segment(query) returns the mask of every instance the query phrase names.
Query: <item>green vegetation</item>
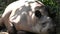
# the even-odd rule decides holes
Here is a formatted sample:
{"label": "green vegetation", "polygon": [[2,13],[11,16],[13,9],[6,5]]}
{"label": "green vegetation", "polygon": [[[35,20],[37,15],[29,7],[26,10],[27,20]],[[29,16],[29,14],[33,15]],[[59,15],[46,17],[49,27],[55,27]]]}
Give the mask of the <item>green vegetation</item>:
{"label": "green vegetation", "polygon": [[14,1],[16,0],[0,0],[0,13],[1,15],[4,11],[4,10],[8,4],[9,4]]}
{"label": "green vegetation", "polygon": [[52,11],[56,12],[56,14],[57,16],[59,12],[59,8],[57,7],[59,7],[57,2],[54,0],[39,0],[41,1],[47,6],[49,6],[50,11]]}

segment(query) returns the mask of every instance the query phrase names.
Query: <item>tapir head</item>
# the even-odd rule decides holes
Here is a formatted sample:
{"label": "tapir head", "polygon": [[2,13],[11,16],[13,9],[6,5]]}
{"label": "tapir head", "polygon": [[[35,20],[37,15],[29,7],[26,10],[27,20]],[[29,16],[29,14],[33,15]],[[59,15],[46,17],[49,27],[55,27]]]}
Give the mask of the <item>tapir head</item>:
{"label": "tapir head", "polygon": [[48,9],[47,8],[49,7],[47,7],[42,3],[38,1],[34,2],[36,3],[31,4],[32,11],[34,11],[35,17],[39,19],[37,19],[37,24],[36,24],[34,28],[33,26],[33,29],[38,31],[39,32],[47,32],[53,28],[54,26],[52,18],[49,16]]}

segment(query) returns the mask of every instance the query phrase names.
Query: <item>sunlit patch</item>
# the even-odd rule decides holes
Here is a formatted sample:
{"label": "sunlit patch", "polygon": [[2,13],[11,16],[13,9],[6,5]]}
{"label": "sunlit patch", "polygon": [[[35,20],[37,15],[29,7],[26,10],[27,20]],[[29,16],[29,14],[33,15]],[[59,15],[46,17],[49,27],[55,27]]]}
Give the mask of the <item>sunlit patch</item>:
{"label": "sunlit patch", "polygon": [[29,10],[29,15],[32,16],[32,12],[30,11]]}
{"label": "sunlit patch", "polygon": [[28,14],[26,12],[22,12],[22,16],[24,14]]}
{"label": "sunlit patch", "polygon": [[47,19],[50,19],[50,17],[47,17]]}

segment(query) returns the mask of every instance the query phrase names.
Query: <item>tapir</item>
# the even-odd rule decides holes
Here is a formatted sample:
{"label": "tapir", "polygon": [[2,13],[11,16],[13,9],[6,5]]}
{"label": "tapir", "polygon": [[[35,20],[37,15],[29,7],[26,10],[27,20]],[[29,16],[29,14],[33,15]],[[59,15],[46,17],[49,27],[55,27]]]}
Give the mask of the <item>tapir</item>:
{"label": "tapir", "polygon": [[[18,0],[8,5],[5,10],[0,20],[1,25],[3,23],[6,27],[9,33],[10,34],[14,34],[14,29],[15,28],[16,31],[26,31],[33,32],[39,34],[48,34],[46,33],[50,30],[49,29],[51,30],[53,27],[53,22],[51,17],[49,17],[49,14],[47,10],[46,11],[46,6],[41,2],[37,0]],[[14,28],[12,27],[14,26]],[[2,23],[1,24],[1,22],[2,22]]]}

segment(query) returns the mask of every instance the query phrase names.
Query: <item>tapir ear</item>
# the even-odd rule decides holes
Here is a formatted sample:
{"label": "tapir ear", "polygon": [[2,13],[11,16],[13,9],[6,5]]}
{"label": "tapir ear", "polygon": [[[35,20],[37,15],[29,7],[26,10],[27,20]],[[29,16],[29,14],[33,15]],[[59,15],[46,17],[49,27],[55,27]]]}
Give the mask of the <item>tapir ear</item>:
{"label": "tapir ear", "polygon": [[42,16],[39,10],[36,10],[35,12],[35,16],[39,18]]}

